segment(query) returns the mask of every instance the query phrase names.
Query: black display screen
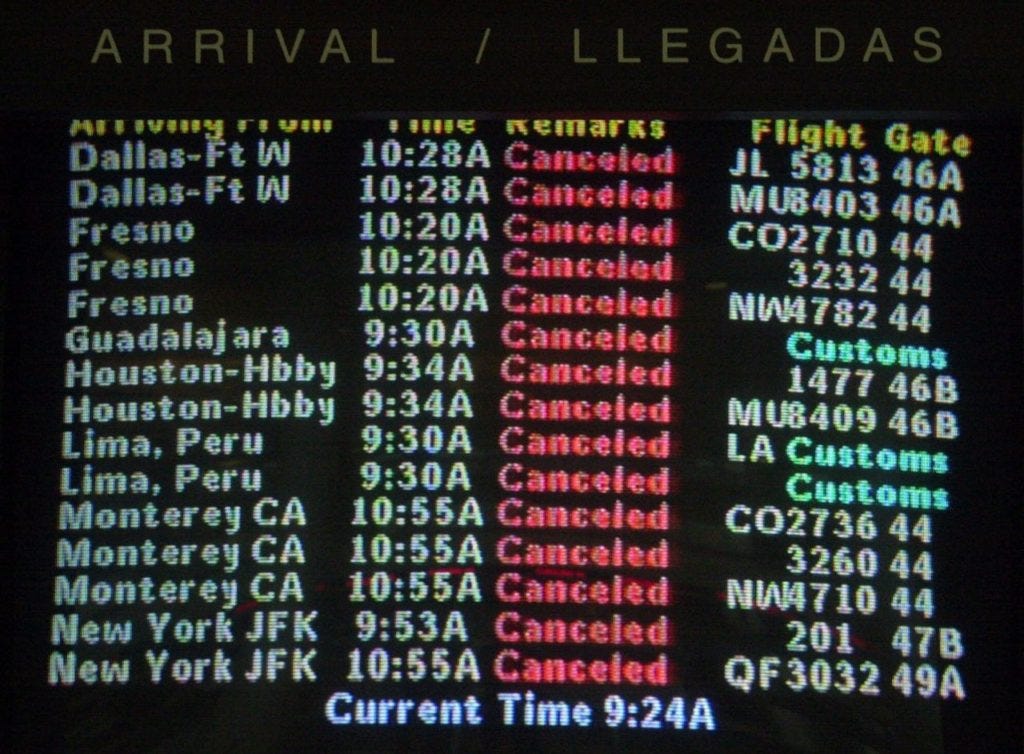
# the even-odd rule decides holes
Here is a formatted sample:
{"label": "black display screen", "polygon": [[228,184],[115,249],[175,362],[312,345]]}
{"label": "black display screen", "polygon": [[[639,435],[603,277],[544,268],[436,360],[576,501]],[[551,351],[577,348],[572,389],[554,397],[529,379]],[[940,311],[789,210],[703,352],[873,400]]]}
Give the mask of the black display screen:
{"label": "black display screen", "polygon": [[180,117],[71,113],[10,117],[4,124],[9,208],[3,401],[13,606],[20,737],[53,750],[539,750],[926,751],[1019,746],[1019,619],[1021,118],[992,112],[345,112],[279,118],[210,113]]}

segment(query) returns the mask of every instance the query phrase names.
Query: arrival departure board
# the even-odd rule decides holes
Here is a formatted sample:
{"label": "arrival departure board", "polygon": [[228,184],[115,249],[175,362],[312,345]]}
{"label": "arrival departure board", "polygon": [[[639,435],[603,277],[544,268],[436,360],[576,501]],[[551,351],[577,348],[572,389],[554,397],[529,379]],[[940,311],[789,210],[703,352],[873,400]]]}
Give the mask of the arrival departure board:
{"label": "arrival departure board", "polygon": [[96,114],[11,118],[5,128],[11,207],[4,413],[20,449],[6,507],[28,537],[12,543],[20,624],[15,668],[39,721],[31,737],[52,750],[496,750],[897,751],[970,750],[971,740],[1019,741],[1019,729],[995,730],[1017,678],[1020,465],[1009,463],[1020,422],[1021,118],[972,112],[565,113],[321,113],[301,117]]}

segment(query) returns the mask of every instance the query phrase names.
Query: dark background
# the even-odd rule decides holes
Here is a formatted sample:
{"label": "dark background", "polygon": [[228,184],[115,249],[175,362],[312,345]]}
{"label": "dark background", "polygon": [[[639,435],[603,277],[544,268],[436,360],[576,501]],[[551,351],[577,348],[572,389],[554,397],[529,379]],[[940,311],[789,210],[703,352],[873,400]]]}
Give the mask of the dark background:
{"label": "dark background", "polygon": [[[381,111],[566,112],[588,110],[734,112],[923,110],[996,112],[1020,133],[1022,11],[1019,3],[991,3],[979,8],[940,3],[731,3],[700,3],[529,3],[492,10],[483,4],[322,3],[258,9],[192,3],[149,9],[126,3],[22,4],[4,10],[2,54],[3,176],[4,330],[2,430],[8,600],[14,604],[7,641],[13,749],[29,738],[72,749],[52,737],[76,711],[73,699],[50,710],[33,657],[45,654],[46,618],[29,613],[30,584],[48,582],[54,496],[38,492],[54,477],[35,460],[52,451],[50,431],[36,432],[39,420],[51,427],[57,400],[34,392],[63,362],[48,334],[64,315],[60,299],[46,293],[64,287],[62,267],[36,259],[64,243],[50,218],[62,216],[63,183],[46,160],[64,155],[54,134],[25,132],[39,115],[293,114],[312,115]],[[957,544],[958,593],[976,598],[972,641],[966,661],[984,682],[964,705],[948,705],[942,724],[946,750],[1019,750],[1021,728],[1020,575],[1021,278],[1019,142],[1006,153],[1015,184],[988,183],[994,195],[989,211],[1006,219],[1005,236],[978,238],[956,269],[962,295],[950,303],[963,359],[955,373],[976,385],[971,404],[963,409],[971,428],[971,444],[961,443],[956,456],[972,469],[966,486],[979,507]],[[235,728],[222,727],[218,740],[206,739],[200,729],[182,739],[199,748],[252,749],[254,706],[220,711]],[[132,691],[141,720],[179,720],[186,731],[203,711],[187,698]],[[141,63],[141,28],[165,28],[174,35],[174,65]],[[219,28],[225,35],[226,65],[191,62],[194,28]],[[712,30],[733,26],[743,38],[744,63],[716,64],[706,49]],[[813,29],[820,24],[843,31],[848,48],[842,62],[813,64]],[[689,64],[657,63],[662,26],[689,28]],[[932,25],[940,30],[943,60],[930,66],[913,61],[913,28]],[[353,63],[317,63],[328,28],[339,28]],[[859,61],[874,26],[884,29],[896,62]],[[103,27],[113,30],[124,63],[88,63]],[[761,61],[775,25],[783,28],[797,61]],[[277,26],[289,40],[303,26],[307,36],[294,65],[285,65],[272,30]],[[88,740],[121,749],[106,722],[92,710]],[[572,64],[572,28],[580,27],[586,53],[601,58],[597,65]],[[381,53],[396,58],[394,65],[370,65],[369,28],[379,28]],[[644,58],[636,65],[614,64],[617,26],[625,29],[627,54]],[[257,63],[242,62],[245,28],[256,28]],[[452,750],[474,750],[481,742],[459,733],[444,745]],[[481,66],[472,64],[485,27],[493,29]],[[520,750],[532,734],[517,742],[491,742],[497,749]],[[29,178],[34,186],[56,186],[56,193],[24,192]],[[558,734],[547,744],[561,747],[574,739]],[[831,713],[824,705],[805,714],[823,719]],[[364,745],[380,733],[363,731]]]}

